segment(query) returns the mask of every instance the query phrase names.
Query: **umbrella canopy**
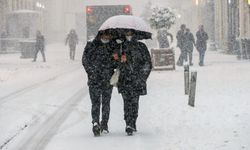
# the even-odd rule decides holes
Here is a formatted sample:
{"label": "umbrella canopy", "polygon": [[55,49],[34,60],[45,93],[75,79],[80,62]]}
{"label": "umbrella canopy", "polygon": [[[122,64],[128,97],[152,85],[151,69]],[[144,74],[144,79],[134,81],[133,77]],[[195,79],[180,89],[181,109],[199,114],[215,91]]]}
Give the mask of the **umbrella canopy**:
{"label": "umbrella canopy", "polygon": [[111,17],[105,21],[99,29],[99,31],[112,30],[123,29],[127,29],[134,30],[136,35],[139,40],[144,39],[150,39],[152,35],[150,28],[144,20],[140,18],[135,16],[125,15],[117,15],[119,16],[115,16]]}

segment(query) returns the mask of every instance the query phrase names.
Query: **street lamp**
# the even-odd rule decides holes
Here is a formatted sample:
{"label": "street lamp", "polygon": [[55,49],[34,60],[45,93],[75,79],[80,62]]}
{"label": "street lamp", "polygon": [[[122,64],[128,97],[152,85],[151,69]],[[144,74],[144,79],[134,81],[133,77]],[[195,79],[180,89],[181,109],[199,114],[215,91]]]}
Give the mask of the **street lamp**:
{"label": "street lamp", "polygon": [[199,0],[195,0],[195,5],[199,6],[197,5],[199,5]]}
{"label": "street lamp", "polygon": [[205,1],[201,0],[193,0],[196,6],[202,5],[201,4]]}
{"label": "street lamp", "polygon": [[40,8],[45,9],[45,5],[39,2],[37,2],[36,5],[37,8]]}

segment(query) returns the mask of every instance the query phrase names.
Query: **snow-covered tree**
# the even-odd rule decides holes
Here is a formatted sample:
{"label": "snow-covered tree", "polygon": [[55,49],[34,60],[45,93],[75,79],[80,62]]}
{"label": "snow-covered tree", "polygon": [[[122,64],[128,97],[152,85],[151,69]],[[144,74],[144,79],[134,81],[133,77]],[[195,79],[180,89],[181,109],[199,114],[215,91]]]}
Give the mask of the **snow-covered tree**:
{"label": "snow-covered tree", "polygon": [[149,20],[151,27],[158,30],[159,29],[163,29],[161,28],[167,29],[167,30],[171,28],[171,26],[175,24],[176,19],[176,15],[172,9],[167,7],[154,6],[153,8],[152,6],[152,14],[150,18],[149,19]]}

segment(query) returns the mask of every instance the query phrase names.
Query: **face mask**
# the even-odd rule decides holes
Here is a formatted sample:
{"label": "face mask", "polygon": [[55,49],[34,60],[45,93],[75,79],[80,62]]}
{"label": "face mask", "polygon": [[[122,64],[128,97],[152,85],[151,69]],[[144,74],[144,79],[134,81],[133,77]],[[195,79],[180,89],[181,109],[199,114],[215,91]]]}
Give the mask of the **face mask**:
{"label": "face mask", "polygon": [[123,41],[119,39],[118,39],[115,41],[119,44],[121,44]]}
{"label": "face mask", "polygon": [[132,36],[126,36],[126,38],[129,42],[130,41],[132,40]]}
{"label": "face mask", "polygon": [[105,44],[109,43],[109,40],[107,40],[101,39],[101,42]]}

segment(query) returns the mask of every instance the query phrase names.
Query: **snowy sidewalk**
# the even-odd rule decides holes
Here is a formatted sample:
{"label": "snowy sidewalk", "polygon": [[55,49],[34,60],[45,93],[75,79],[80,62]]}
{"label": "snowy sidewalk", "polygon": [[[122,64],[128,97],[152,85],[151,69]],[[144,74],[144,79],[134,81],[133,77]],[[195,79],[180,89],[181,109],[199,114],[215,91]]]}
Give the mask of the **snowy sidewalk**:
{"label": "snowy sidewalk", "polygon": [[0,107],[0,149],[8,147],[9,144],[22,133],[27,130],[28,127],[36,122],[45,120],[55,111],[62,106],[64,102],[68,100],[75,92],[83,87],[83,85],[77,83],[86,78],[82,70],[81,62],[82,48],[77,49],[78,54],[75,61],[71,61],[68,56],[69,52],[68,48],[60,44],[48,45],[46,52],[47,58],[47,63],[42,62],[41,54],[39,54],[37,62],[32,62],[32,59],[20,59],[20,54],[8,54],[0,55]]}
{"label": "snowy sidewalk", "polygon": [[[198,55],[195,51],[194,58],[195,67],[190,68],[198,71],[196,106],[193,108],[188,106],[188,97],[184,95],[184,85],[183,68],[178,66],[176,71],[152,72],[148,82],[148,96],[141,97],[138,124],[138,132],[132,137],[126,136],[125,131],[125,124],[123,118],[123,102],[121,96],[114,87],[111,103],[111,113],[109,125],[110,133],[97,138],[93,137],[90,112],[91,105],[86,85],[87,81],[84,71],[81,67],[80,58],[75,63],[68,65],[79,67],[79,69],[71,73],[59,77],[24,95],[11,103],[4,104],[5,108],[0,111],[0,125],[5,128],[10,124],[18,125],[18,120],[29,120],[33,115],[37,117],[42,117],[42,120],[50,119],[45,128],[40,128],[39,132],[42,136],[37,135],[39,139],[29,137],[33,131],[29,126],[25,128],[25,132],[19,135],[12,141],[7,144],[4,149],[12,150],[17,149],[19,145],[24,146],[27,138],[31,138],[31,142],[38,144],[40,142],[45,143],[36,148],[39,150],[43,149],[50,150],[79,150],[83,149],[92,150],[126,150],[130,149],[137,150],[243,150],[250,150],[250,103],[249,99],[250,95],[250,61],[237,61],[235,56],[226,55],[216,52],[207,52],[205,66],[200,68],[197,64]],[[60,110],[64,103],[80,88],[84,88],[82,98],[79,105],[69,105],[66,112],[73,112],[68,114],[58,123],[52,115],[54,111]],[[8,91],[13,88],[14,83],[23,82],[20,75],[19,78],[2,82],[1,87]],[[59,69],[61,65],[71,63],[67,62],[67,54],[63,57],[56,56],[62,60],[60,61],[53,60],[52,67],[58,62],[61,62],[53,69]],[[60,54],[61,50],[60,46],[55,46],[56,52],[54,56]],[[1,135],[0,139],[3,141],[6,138]],[[8,113],[17,109],[16,113]],[[48,59],[48,64],[54,59]],[[12,134],[3,130],[7,135]],[[38,69],[41,74],[43,69]],[[33,80],[33,76],[27,75]],[[62,70],[67,66],[62,66]],[[12,119],[8,119],[8,114]],[[19,68],[26,65],[21,65]],[[4,84],[9,86],[2,86]]]}
{"label": "snowy sidewalk", "polygon": [[27,87],[31,85],[45,81],[52,77],[56,77],[59,75],[81,67],[81,62],[80,64],[83,48],[79,46],[77,50],[77,56],[76,61],[69,60],[69,52],[68,47],[61,44],[51,44],[53,45],[48,45],[45,52],[47,59],[46,63],[42,62],[42,57],[40,53],[38,54],[38,58],[37,62],[32,62],[33,59],[20,59],[21,53],[9,54],[4,54],[0,55],[0,86],[1,90],[0,97],[7,95],[12,92]]}
{"label": "snowy sidewalk", "polygon": [[[85,149],[97,150],[101,149],[106,150],[125,150],[129,149],[138,150],[235,150],[250,150],[250,103],[249,99],[250,95],[250,62],[246,61],[237,61],[235,56],[224,55],[217,52],[208,52],[205,67],[198,67],[196,61],[194,66],[198,73],[198,82],[197,89],[196,107],[192,108],[187,105],[188,101],[188,97],[184,95],[183,67],[178,67],[176,71],[160,72],[152,72],[148,84],[148,96],[141,97],[140,104],[140,112],[138,122],[138,133],[131,137],[126,136],[124,131],[125,125],[123,118],[123,103],[120,95],[116,94],[118,90],[114,89],[111,102],[110,133],[98,138],[93,137],[91,129],[91,125],[90,108],[91,104],[88,96],[85,97],[83,101],[60,128],[56,135],[45,150],[65,150],[72,149],[76,150]],[[194,59],[197,60],[197,52]]]}

